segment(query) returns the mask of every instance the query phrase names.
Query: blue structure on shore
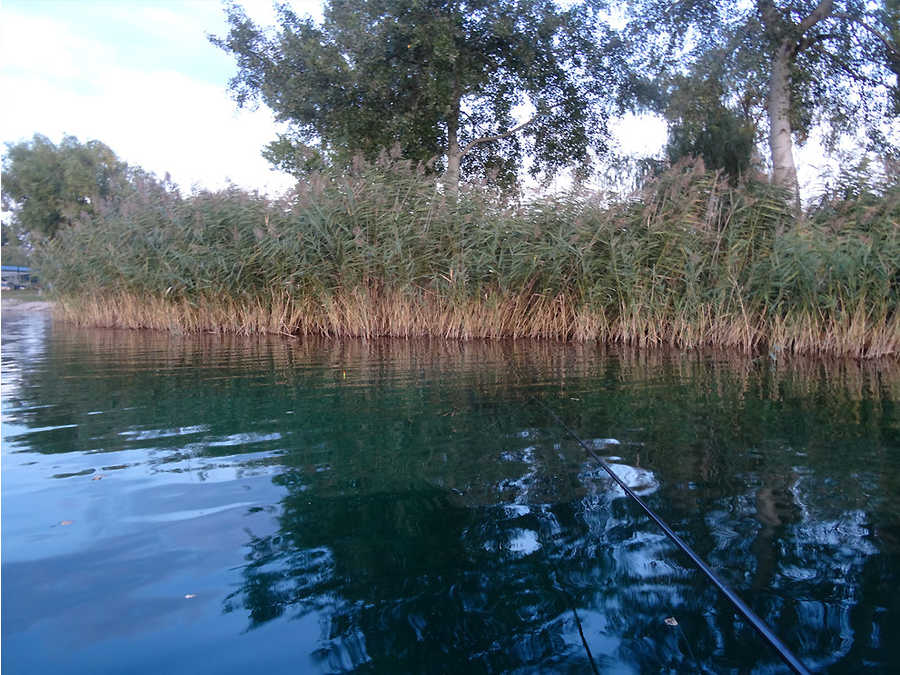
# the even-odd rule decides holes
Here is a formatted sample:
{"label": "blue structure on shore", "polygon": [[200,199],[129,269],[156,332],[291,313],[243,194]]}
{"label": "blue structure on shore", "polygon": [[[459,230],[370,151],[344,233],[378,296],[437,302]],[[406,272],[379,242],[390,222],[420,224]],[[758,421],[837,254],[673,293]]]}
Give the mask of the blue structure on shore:
{"label": "blue structure on shore", "polygon": [[14,288],[20,288],[33,286],[37,285],[38,280],[37,277],[31,274],[30,267],[7,265],[2,265],[2,282],[4,286],[8,285]]}

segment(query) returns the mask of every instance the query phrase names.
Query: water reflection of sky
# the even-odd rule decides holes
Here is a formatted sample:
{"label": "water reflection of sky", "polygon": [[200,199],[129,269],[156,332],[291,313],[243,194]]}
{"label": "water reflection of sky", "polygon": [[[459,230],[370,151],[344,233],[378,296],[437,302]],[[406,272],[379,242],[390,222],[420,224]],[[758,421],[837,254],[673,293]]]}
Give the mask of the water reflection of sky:
{"label": "water reflection of sky", "polygon": [[236,672],[242,670],[408,672],[582,671],[588,666],[572,611],[575,606],[602,672],[779,672],[779,662],[655,527],[631,505],[620,488],[526,398],[540,395],[737,590],[810,665],[840,672],[900,669],[900,648],[886,637],[899,632],[900,497],[896,374],[888,366],[786,367],[751,362],[526,343],[319,343],[67,329],[39,317],[3,317],[3,665],[14,671],[102,672]]}

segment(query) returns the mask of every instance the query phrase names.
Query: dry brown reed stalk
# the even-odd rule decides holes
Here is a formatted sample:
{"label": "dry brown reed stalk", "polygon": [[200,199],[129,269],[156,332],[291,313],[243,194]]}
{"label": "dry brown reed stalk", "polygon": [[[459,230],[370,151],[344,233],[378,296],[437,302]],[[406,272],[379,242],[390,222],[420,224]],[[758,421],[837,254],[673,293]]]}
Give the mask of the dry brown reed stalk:
{"label": "dry brown reed stalk", "polygon": [[356,288],[318,302],[308,298],[295,301],[285,296],[241,304],[230,298],[218,298],[198,303],[122,294],[84,298],[61,298],[56,307],[61,318],[77,325],[169,331],[179,333],[275,334],[335,338],[355,337],[364,338],[389,337],[401,338],[438,337],[449,339],[531,339],[586,342],[597,341],[640,347],[672,346],[684,349],[717,348],[734,349],[746,354],[758,353],[767,344],[777,352],[868,359],[900,354],[900,318],[894,314],[889,321],[871,325],[861,308],[843,322],[823,317],[818,313],[802,313],[768,319],[763,316],[716,316],[714,308],[705,307],[693,317],[681,316],[670,318],[655,312],[624,307],[613,320],[561,293],[550,298],[540,294],[504,296],[498,293],[459,302],[431,294]]}

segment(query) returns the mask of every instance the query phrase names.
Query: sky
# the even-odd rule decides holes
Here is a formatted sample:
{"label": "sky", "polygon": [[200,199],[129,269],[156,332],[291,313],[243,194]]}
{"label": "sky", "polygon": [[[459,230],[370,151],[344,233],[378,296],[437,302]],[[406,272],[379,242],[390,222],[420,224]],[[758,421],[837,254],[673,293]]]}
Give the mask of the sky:
{"label": "sky", "polygon": [[[238,110],[228,91],[228,82],[237,70],[232,58],[208,41],[207,34],[227,34],[224,5],[217,0],[4,0],[0,9],[0,90],[5,94],[0,116],[0,142],[28,140],[37,132],[58,143],[65,133],[83,140],[97,139],[108,145],[123,159],[162,176],[168,171],[181,187],[219,188],[230,182],[249,188],[277,193],[293,184],[289,176],[272,170],[260,153],[263,146],[275,137],[277,129],[271,113],[265,106],[255,110]],[[252,18],[267,26],[275,23],[271,0],[242,2]],[[293,3],[300,13],[321,16],[320,3],[308,0]]]}
{"label": "sky", "polygon": [[[237,72],[233,58],[210,43],[206,36],[227,34],[224,4],[219,0],[3,0],[0,12],[0,89],[5,95],[0,111],[0,143],[19,142],[39,133],[58,143],[66,133],[82,141],[101,140],[124,160],[164,177],[167,171],[182,188],[219,188],[231,183],[272,194],[282,192],[294,183],[288,175],[274,170],[260,154],[264,145],[275,138],[278,128],[268,107],[239,110],[228,92],[228,80]],[[665,138],[665,127],[659,120],[617,120],[619,151],[657,153]],[[276,17],[272,0],[243,0],[239,2],[259,25],[274,25]],[[317,0],[292,0],[296,13],[321,18],[321,3]]]}

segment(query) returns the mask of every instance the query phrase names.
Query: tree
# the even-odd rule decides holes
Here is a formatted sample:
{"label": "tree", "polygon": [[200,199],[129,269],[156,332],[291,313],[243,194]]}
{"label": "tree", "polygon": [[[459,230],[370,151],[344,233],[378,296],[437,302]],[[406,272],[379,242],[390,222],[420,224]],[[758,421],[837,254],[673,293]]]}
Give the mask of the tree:
{"label": "tree", "polygon": [[52,237],[60,228],[69,226],[84,214],[95,214],[101,203],[121,193],[128,180],[128,167],[104,144],[95,140],[82,144],[75,137],[65,136],[58,147],[44,136],[35,135],[32,140],[7,145],[7,153],[3,160],[2,202],[4,210],[12,211],[14,229],[41,236]]}
{"label": "tree", "polygon": [[[623,45],[599,19],[591,4],[575,3],[563,9],[551,0],[328,0],[321,26],[281,6],[278,29],[264,30],[255,25],[237,4],[228,8],[229,34],[211,41],[237,58],[238,72],[230,84],[238,105],[261,100],[273,110],[278,120],[290,124],[290,131],[268,146],[264,154],[277,165],[298,174],[326,163],[346,164],[355,153],[371,159],[387,148],[399,146],[402,156],[444,172],[446,183],[455,186],[459,179],[492,175],[501,180],[514,180],[527,153],[533,160],[531,173],[552,172],[573,164],[587,166],[590,150],[603,151],[609,111],[625,79]],[[523,123],[517,116],[520,106],[533,112]]]}
{"label": "tree", "polygon": [[726,105],[726,91],[721,81],[706,64],[701,64],[686,75],[678,74],[672,78],[665,98],[664,115],[669,124],[669,136],[665,152],[671,165],[684,157],[701,157],[707,169],[723,171],[734,179],[745,173],[752,167],[755,150],[756,126],[745,112]]}
{"label": "tree", "polygon": [[[886,0],[881,6],[859,0],[800,0],[776,2],[770,0],[715,2],[708,0],[633,0],[631,29],[636,37],[644,37],[646,65],[662,62],[662,69],[686,70],[693,64],[704,63],[725,87],[726,96],[750,118],[760,118],[767,133],[773,183],[787,189],[798,200],[797,174],[793,156],[793,140],[804,141],[814,125],[821,125],[832,148],[840,136],[865,130],[870,148],[883,152],[896,152],[897,138],[885,133],[883,125],[900,115],[900,61],[898,21],[900,1]],[[704,58],[717,52],[719,59]]]}

